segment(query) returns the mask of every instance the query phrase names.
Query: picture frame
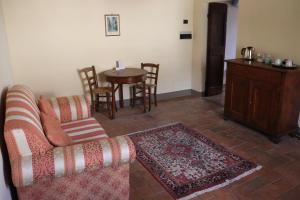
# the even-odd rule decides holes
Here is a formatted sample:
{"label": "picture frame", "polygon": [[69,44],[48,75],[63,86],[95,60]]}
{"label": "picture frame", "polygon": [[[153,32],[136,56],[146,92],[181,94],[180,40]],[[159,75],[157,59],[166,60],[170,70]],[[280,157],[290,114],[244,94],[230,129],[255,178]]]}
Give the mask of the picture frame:
{"label": "picture frame", "polygon": [[108,36],[120,36],[120,15],[118,14],[108,14],[104,16],[105,18],[105,35]]}

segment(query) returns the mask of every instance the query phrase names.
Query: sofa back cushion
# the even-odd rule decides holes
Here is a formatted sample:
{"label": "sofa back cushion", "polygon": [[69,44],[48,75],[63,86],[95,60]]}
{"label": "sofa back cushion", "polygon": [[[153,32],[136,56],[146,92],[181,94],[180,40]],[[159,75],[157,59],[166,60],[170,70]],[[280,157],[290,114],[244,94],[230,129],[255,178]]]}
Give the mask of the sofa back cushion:
{"label": "sofa back cushion", "polygon": [[47,151],[53,148],[53,147],[48,141],[44,134],[40,119],[40,112],[36,103],[36,100],[33,93],[28,87],[20,85],[16,85],[9,89],[6,100],[6,107],[5,130],[5,138],[9,151],[10,155],[15,156],[21,157],[26,156],[37,154],[43,154]]}
{"label": "sofa back cushion", "polygon": [[66,134],[62,128],[61,129],[60,122],[56,118],[50,115],[48,115],[43,112],[41,112],[41,119],[43,128],[46,135],[51,144],[52,144],[55,146],[62,147],[70,145],[72,142],[71,138]]}
{"label": "sofa back cushion", "polygon": [[52,98],[49,100],[60,122],[63,123],[80,120],[90,118],[91,116],[91,102],[89,98],[89,96],[70,96],[66,97],[62,97]]}

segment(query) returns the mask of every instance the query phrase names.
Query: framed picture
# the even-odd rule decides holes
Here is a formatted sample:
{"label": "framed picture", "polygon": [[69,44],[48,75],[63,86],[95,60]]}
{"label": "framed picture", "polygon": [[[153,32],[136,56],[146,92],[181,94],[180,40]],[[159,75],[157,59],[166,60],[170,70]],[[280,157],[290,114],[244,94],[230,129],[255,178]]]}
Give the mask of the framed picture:
{"label": "framed picture", "polygon": [[120,36],[120,15],[116,14],[111,14],[109,15],[105,15],[105,31],[106,36]]}

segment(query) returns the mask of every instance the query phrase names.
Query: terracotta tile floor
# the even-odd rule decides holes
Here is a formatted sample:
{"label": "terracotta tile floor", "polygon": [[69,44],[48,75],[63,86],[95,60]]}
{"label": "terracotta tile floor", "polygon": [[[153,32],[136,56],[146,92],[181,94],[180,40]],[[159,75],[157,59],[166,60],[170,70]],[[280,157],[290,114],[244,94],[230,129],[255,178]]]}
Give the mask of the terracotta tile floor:
{"label": "terracotta tile floor", "polygon": [[[208,193],[196,198],[196,200],[205,199],[210,200],[223,199],[243,200],[246,199],[280,199],[285,200],[300,199],[300,141],[288,136],[284,137],[281,143],[277,145],[272,143],[264,136],[257,132],[231,121],[223,121],[223,95],[207,98],[190,96],[166,101],[161,101],[158,106],[149,113],[143,115],[141,107],[120,109],[115,120],[110,120],[104,115],[98,113],[94,116],[99,120],[110,136],[122,135],[163,125],[174,122],[182,122],[188,126],[195,129],[215,142],[224,146],[228,149],[250,160],[262,165],[263,169],[232,184],[221,189]],[[149,172],[144,169],[137,160],[131,167],[130,183],[131,187],[130,200],[167,200],[172,198],[157,181],[153,178]]]}

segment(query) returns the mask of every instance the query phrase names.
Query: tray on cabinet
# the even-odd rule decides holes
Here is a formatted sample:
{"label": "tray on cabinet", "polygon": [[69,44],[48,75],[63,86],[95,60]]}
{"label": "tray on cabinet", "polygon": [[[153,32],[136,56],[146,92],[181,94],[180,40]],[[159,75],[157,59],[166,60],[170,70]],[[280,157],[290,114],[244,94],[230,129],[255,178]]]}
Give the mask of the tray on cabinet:
{"label": "tray on cabinet", "polygon": [[272,66],[276,68],[283,69],[294,70],[299,68],[299,66],[298,65],[294,65],[290,67],[289,67],[282,65],[278,65],[272,64]]}

